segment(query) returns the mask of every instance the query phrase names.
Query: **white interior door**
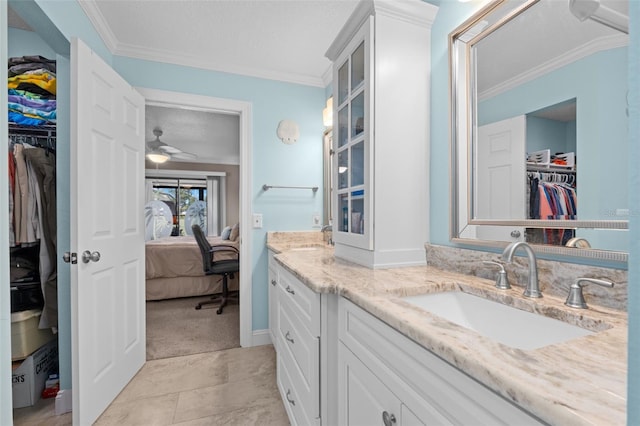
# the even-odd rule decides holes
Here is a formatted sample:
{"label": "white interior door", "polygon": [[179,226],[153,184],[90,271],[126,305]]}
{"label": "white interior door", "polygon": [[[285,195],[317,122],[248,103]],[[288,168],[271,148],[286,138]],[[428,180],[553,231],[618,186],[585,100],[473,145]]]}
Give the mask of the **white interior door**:
{"label": "white interior door", "polygon": [[[81,41],[72,39],[71,146],[71,247],[78,257],[77,264],[72,266],[71,281],[73,405],[73,424],[87,425],[95,421],[145,362],[144,233],[143,207],[144,203],[144,98]],[[93,259],[83,260],[82,252],[94,253]]]}
{"label": "white interior door", "polygon": [[[478,130],[475,194],[475,218],[500,220],[509,219],[526,220],[526,176],[525,171],[526,159],[525,155],[526,145],[526,117],[523,115],[482,126]],[[524,240],[524,229],[519,227],[505,227],[483,226],[478,229],[478,238],[502,241]]]}

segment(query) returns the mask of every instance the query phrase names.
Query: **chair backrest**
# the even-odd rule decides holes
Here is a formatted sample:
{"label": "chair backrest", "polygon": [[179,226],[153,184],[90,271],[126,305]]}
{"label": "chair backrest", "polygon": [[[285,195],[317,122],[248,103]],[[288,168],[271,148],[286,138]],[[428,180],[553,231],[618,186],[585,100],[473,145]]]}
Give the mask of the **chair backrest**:
{"label": "chair backrest", "polygon": [[212,265],[211,246],[208,241],[204,233],[198,224],[192,224],[192,230],[197,243],[200,249],[203,261],[203,269],[205,273],[211,270]]}

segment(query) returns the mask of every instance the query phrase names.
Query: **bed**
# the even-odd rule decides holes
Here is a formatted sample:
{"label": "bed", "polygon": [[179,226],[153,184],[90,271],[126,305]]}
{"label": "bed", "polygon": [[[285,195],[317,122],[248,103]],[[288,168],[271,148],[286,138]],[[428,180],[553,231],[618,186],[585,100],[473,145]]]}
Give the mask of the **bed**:
{"label": "bed", "polygon": [[[146,300],[157,300],[206,295],[210,295],[221,292],[222,286],[222,277],[217,275],[205,276],[203,270],[202,259],[199,248],[193,236],[179,236],[147,241],[145,246],[146,258]],[[217,237],[207,237],[211,245],[228,245],[240,249],[237,241],[225,240],[218,236]],[[235,274],[234,278],[228,281],[229,290],[239,290],[239,274]],[[235,256],[231,253],[217,253],[215,258],[229,258]]]}

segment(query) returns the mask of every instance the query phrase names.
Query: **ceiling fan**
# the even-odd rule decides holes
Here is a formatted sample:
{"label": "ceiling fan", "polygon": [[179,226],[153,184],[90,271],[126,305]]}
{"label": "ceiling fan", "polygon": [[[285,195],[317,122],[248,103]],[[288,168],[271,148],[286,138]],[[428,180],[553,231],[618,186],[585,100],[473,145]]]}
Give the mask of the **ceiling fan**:
{"label": "ceiling fan", "polygon": [[173,146],[166,144],[160,140],[160,136],[162,136],[163,132],[160,128],[154,128],[153,133],[157,138],[146,143],[146,157],[151,161],[157,163],[163,163],[171,159],[177,159],[188,160],[197,158],[195,154],[185,152]]}

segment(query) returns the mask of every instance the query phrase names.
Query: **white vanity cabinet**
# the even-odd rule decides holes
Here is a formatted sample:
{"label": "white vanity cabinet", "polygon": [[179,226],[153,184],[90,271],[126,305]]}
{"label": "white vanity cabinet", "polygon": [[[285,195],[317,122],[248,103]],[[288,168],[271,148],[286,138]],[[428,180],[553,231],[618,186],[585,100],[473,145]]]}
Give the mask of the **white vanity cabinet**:
{"label": "white vanity cabinet", "polygon": [[268,295],[269,317],[269,332],[271,341],[277,352],[277,322],[278,300],[278,265],[274,258],[274,252],[270,250],[268,252]]}
{"label": "white vanity cabinet", "polygon": [[340,341],[338,355],[338,423],[342,425],[373,424],[404,425],[415,424],[536,425],[543,424],[537,419],[390,327],[344,298],[340,298],[338,309],[338,335]]}
{"label": "white vanity cabinet", "polygon": [[425,264],[423,243],[427,241],[428,207],[427,193],[428,181],[430,70],[430,30],[438,8],[420,0],[396,2],[373,0],[359,4],[326,53],[333,64],[333,98],[334,112],[333,145],[333,169],[334,195],[333,206],[335,255],[369,267],[415,264]]}

